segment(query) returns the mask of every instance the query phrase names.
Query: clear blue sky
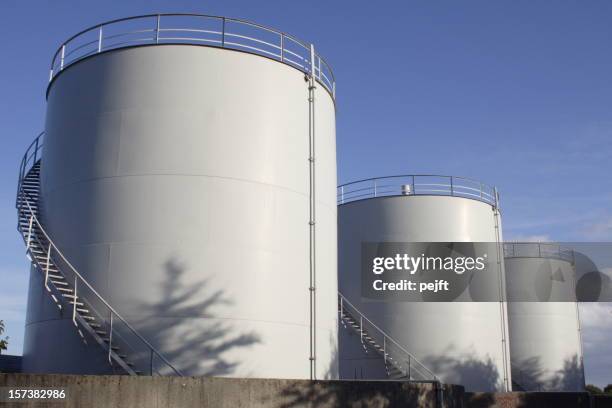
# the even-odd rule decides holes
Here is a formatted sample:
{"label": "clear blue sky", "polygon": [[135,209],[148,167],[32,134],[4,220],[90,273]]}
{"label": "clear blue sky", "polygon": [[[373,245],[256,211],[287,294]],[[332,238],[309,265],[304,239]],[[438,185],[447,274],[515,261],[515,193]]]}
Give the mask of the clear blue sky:
{"label": "clear blue sky", "polygon": [[[28,265],[15,226],[14,198],[19,160],[26,146],[43,127],[48,66],[53,52],[64,39],[86,27],[108,19],[155,12],[195,12],[245,18],[283,30],[313,43],[333,67],[338,83],[338,106],[337,127],[339,181],[403,173],[438,173],[472,177],[497,186],[501,192],[505,238],[513,239],[539,239],[612,242],[612,2],[476,1],[351,2],[223,1],[47,1],[1,0],[0,5],[0,128],[2,132],[0,175],[0,318],[7,322],[11,353],[21,353]],[[600,366],[590,372],[612,372],[612,365]],[[611,324],[605,311],[599,324]],[[612,381],[612,374],[609,379],[587,378],[593,382]]]}

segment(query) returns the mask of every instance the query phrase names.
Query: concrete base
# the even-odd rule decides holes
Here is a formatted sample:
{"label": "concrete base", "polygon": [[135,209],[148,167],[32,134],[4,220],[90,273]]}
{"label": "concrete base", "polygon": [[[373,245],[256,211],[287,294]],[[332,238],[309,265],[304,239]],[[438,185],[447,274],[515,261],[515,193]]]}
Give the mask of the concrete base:
{"label": "concrete base", "polygon": [[[0,374],[0,407],[100,408],[142,408],[199,407],[207,408],[276,407],[361,407],[488,408],[528,408],[545,407],[600,408],[612,406],[612,396],[591,396],[586,393],[465,393],[462,386],[444,385],[441,394],[432,384],[385,381],[318,381],[274,379],[245,379],[202,377],[145,377],[12,374]],[[43,402],[39,401],[9,403],[3,402],[8,389],[1,387],[20,388],[61,388],[67,391],[67,399],[62,402]]]}
{"label": "concrete base", "polygon": [[[421,407],[431,408],[444,407],[450,408],[460,407],[463,390],[460,386],[444,386],[443,401],[438,402],[439,394],[433,384],[383,381],[321,381],[270,379],[242,379],[203,377],[151,377],[8,374],[0,374],[0,387],[10,387],[65,388],[68,395],[67,401],[48,403],[49,407],[58,408],[68,407],[107,408],[127,407],[131,408],[218,407],[236,408],[243,407]],[[9,403],[1,406],[14,406],[18,408],[34,407],[39,408],[46,405],[37,401],[29,403]]]}
{"label": "concrete base", "polygon": [[593,396],[584,392],[513,392],[509,393],[465,393],[464,402],[464,408],[536,408],[540,407],[547,408],[595,408],[612,407],[612,396]]}

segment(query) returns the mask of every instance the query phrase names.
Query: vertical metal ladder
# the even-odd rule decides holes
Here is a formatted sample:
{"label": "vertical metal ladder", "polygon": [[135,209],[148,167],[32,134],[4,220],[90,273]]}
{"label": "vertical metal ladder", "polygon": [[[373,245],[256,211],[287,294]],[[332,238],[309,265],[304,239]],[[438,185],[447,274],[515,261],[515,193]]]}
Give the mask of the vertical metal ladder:
{"label": "vertical metal ladder", "polygon": [[26,246],[26,252],[35,270],[42,274],[45,289],[62,315],[69,314],[78,334],[86,344],[92,339],[106,354],[110,365],[114,373],[133,375],[183,375],[105,301],[64,256],[48,235],[40,218],[40,181],[41,163],[39,152],[42,147],[42,138],[45,133],[41,133],[29,147],[22,160],[19,175],[16,205],[18,212],[18,230],[23,238]]}

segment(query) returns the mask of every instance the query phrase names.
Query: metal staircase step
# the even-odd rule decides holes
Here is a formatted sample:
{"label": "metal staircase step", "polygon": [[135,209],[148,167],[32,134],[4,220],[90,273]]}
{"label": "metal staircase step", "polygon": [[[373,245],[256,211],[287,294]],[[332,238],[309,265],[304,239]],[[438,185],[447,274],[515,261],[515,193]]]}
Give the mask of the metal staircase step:
{"label": "metal staircase step", "polygon": [[378,343],[378,342],[375,338],[371,336],[367,330],[363,329],[359,321],[339,308],[340,317],[345,327],[350,327],[355,330],[360,337],[364,349],[367,354],[369,347],[376,351],[385,361],[385,369],[388,379],[399,379],[408,378],[401,366],[390,354],[385,351],[385,347]]}
{"label": "metal staircase step", "polygon": [[59,291],[65,293],[62,293],[62,296],[67,297],[75,297],[73,296],[67,296],[64,294],[68,294],[73,293],[73,289],[69,288],[58,288]]}
{"label": "metal staircase step", "polygon": [[[110,348],[114,351],[118,351],[119,349],[119,347],[117,346],[113,346]],[[109,343],[109,339],[108,338],[104,338],[103,341],[108,344]]]}

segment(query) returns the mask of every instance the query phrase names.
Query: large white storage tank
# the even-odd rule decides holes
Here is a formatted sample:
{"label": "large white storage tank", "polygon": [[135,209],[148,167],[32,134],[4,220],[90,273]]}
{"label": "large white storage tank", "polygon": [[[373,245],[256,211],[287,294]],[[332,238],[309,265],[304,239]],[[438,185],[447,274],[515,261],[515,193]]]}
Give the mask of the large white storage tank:
{"label": "large white storage tank", "polygon": [[[444,382],[464,385],[469,390],[481,391],[508,390],[510,379],[507,344],[506,312],[504,302],[444,302],[436,303],[368,301],[361,298],[361,244],[367,242],[483,242],[499,244],[502,237],[496,190],[478,182],[458,177],[436,176],[395,176],[358,181],[338,187],[339,290],[357,309],[410,353]],[[340,378],[354,378],[387,379],[386,374],[377,363],[371,352],[365,354],[359,344],[359,335],[355,336],[350,329],[340,329]],[[503,264],[499,272],[503,286]]]}
{"label": "large white storage tank", "polygon": [[[142,17],[99,25],[72,38],[56,55],[50,82],[41,175],[42,218],[52,239],[86,280],[183,374],[283,378],[337,377],[337,279],[335,109],[333,75],[311,46],[290,36],[256,24],[222,17],[164,15]],[[28,372],[98,373],[111,371],[95,344],[84,345],[72,326],[70,313],[60,314],[44,292],[38,272],[31,277],[23,369]],[[307,79],[314,68],[314,87]]]}
{"label": "large white storage tank", "polygon": [[585,383],[578,308],[575,298],[575,290],[576,276],[573,251],[556,244],[536,243],[510,243],[504,245],[507,288],[512,377],[515,390],[532,391],[584,391]]}

